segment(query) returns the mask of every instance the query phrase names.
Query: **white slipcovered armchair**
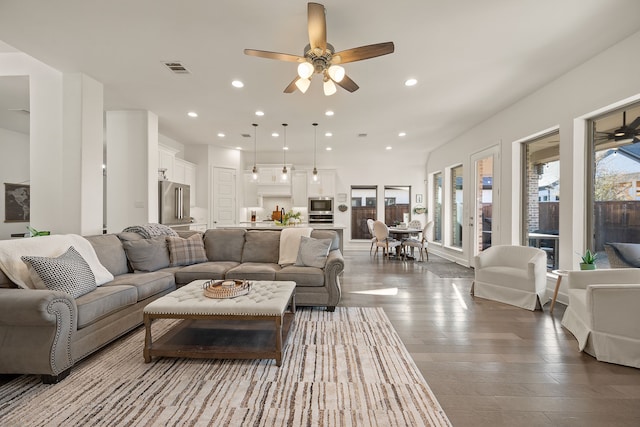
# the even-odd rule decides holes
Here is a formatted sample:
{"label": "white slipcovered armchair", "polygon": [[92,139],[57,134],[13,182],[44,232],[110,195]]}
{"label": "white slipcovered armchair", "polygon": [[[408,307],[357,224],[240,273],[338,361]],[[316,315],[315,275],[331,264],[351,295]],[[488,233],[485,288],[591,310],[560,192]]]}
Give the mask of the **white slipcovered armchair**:
{"label": "white slipcovered armchair", "polygon": [[640,368],[640,269],[612,269],[589,271],[570,271],[568,275],[568,289],[569,303],[562,320],[562,325],[576,337],[579,350],[594,356],[597,360]]}
{"label": "white slipcovered armchair", "polygon": [[475,257],[475,278],[471,290],[472,295],[516,306],[530,310],[541,309],[546,291],[546,256],[545,252],[537,248],[522,246],[496,245],[485,250]]}

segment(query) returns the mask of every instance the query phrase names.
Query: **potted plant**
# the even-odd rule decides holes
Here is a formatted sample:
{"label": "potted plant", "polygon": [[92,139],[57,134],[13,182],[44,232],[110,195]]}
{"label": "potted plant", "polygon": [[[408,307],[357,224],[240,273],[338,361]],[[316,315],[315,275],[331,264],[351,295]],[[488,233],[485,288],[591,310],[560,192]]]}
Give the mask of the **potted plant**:
{"label": "potted plant", "polygon": [[280,221],[275,220],[275,224],[279,226],[284,226],[295,225],[297,221],[298,222],[300,221],[301,213],[302,212],[296,212],[294,213],[291,209],[290,211],[285,213]]}
{"label": "potted plant", "polygon": [[581,260],[580,267],[581,270],[595,270],[596,268],[595,261],[597,257],[597,254],[593,253],[588,249],[587,249],[584,255],[581,256]]}

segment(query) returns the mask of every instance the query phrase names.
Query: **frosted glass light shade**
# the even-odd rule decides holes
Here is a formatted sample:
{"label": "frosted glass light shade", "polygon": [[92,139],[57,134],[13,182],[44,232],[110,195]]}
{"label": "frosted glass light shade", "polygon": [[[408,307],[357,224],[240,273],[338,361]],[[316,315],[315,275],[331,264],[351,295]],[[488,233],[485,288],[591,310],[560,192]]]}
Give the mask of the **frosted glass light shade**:
{"label": "frosted glass light shade", "polygon": [[303,93],[305,93],[306,92],[310,85],[310,81],[309,79],[305,79],[301,78],[297,80],[295,84],[298,89]]}
{"label": "frosted glass light shade", "polygon": [[304,62],[299,64],[298,69],[298,73],[299,77],[303,79],[307,79],[312,76],[313,72],[314,72],[314,68],[312,64],[308,62]]}
{"label": "frosted glass light shade", "polygon": [[323,85],[324,93],[327,97],[328,96],[335,94],[337,90],[335,85],[333,81],[331,79],[327,79],[327,81],[325,81]]}
{"label": "frosted glass light shade", "polygon": [[328,68],[328,73],[332,80],[336,82],[341,82],[343,79],[345,75],[345,71],[343,67],[337,65],[333,65]]}

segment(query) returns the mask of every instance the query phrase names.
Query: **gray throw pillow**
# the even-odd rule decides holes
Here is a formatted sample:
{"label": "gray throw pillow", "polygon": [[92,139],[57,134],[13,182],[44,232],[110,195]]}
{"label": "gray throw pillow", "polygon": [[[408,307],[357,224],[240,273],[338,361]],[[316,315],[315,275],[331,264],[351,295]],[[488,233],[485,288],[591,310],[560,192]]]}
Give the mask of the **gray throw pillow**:
{"label": "gray throw pillow", "polygon": [[123,246],[125,250],[128,259],[134,271],[145,272],[152,272],[169,266],[170,262],[169,253],[165,237],[154,237],[156,238],[127,241],[123,242]]}
{"label": "gray throw pillow", "polygon": [[95,276],[88,264],[78,252],[71,245],[68,250],[63,254],[55,258],[32,256],[22,256],[21,259],[27,264],[32,279],[37,288],[54,290],[69,293],[73,298],[77,298],[96,289],[97,288]]}
{"label": "gray throw pillow", "polygon": [[316,239],[302,236],[301,239],[297,259],[295,265],[298,266],[307,266],[320,268],[324,268],[331,245],[332,241],[331,239]]}
{"label": "gray throw pillow", "polygon": [[208,261],[205,250],[202,235],[198,233],[187,238],[175,237],[170,236],[166,237],[167,244],[169,249],[170,261],[170,266],[183,266],[206,262]]}

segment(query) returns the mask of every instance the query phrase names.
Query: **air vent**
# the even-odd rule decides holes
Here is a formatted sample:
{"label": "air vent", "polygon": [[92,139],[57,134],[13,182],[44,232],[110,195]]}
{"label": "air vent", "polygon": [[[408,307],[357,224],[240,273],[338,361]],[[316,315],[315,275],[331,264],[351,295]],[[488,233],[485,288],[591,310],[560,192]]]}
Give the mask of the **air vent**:
{"label": "air vent", "polygon": [[163,61],[163,64],[172,72],[176,74],[190,74],[190,73],[182,63],[178,61]]}
{"label": "air vent", "polygon": [[245,138],[249,138],[252,136],[249,134],[244,133],[240,135]]}
{"label": "air vent", "polygon": [[360,138],[365,138],[369,135],[365,133],[359,133],[358,136]]}

